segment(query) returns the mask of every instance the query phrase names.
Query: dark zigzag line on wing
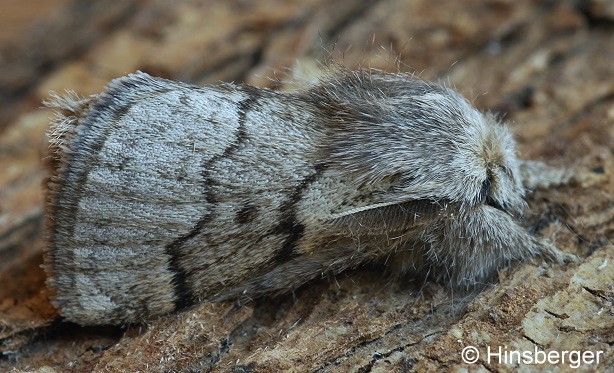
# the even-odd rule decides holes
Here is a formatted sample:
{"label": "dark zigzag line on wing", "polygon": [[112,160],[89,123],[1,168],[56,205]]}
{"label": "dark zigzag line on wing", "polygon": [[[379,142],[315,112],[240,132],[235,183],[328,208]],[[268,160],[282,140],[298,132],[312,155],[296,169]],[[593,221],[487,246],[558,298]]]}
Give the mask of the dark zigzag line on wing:
{"label": "dark zigzag line on wing", "polygon": [[[189,233],[180,237],[166,247],[165,253],[170,256],[168,268],[174,274],[172,282],[175,292],[175,310],[183,309],[197,302],[196,297],[189,283],[189,274],[185,267],[181,264],[181,248],[185,243],[201,233],[204,225],[212,219],[212,214],[202,216]],[[223,153],[213,157],[204,164],[202,174],[206,190],[205,199],[209,204],[214,205],[217,203],[215,196],[207,186],[213,184],[213,180],[209,174],[209,171],[214,163],[229,156],[240,147],[247,137],[245,126],[246,114],[256,101],[256,96],[247,92],[251,96],[238,104],[240,115],[238,121],[238,127],[236,137],[232,144],[225,149]]]}
{"label": "dark zigzag line on wing", "polygon": [[296,255],[295,251],[297,243],[302,237],[305,229],[304,225],[297,220],[297,206],[303,197],[303,193],[311,184],[317,180],[327,167],[323,164],[316,164],[314,168],[314,172],[302,180],[289,197],[282,204],[279,209],[282,215],[280,222],[273,232],[277,234],[287,234],[287,237],[282,246],[275,256],[271,259],[270,264],[276,266],[283,264],[293,259]]}

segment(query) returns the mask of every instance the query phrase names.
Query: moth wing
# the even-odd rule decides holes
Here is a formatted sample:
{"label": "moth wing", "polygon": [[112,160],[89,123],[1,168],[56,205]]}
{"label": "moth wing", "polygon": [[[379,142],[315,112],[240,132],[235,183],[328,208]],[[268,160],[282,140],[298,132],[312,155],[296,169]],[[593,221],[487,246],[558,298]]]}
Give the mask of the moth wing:
{"label": "moth wing", "polygon": [[395,232],[404,231],[412,227],[426,224],[431,221],[435,220],[445,214],[449,207],[449,203],[445,202],[427,199],[421,199],[395,203],[384,203],[374,204],[352,209],[338,213],[332,215],[328,221],[339,228],[353,232]]}

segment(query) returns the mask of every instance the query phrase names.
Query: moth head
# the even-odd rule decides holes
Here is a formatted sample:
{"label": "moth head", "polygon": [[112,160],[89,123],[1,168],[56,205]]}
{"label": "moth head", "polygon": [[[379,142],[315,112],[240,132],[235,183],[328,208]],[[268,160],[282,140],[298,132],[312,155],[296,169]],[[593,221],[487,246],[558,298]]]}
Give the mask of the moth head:
{"label": "moth head", "polygon": [[339,117],[331,148],[331,157],[343,172],[351,173],[357,185],[372,185],[375,191],[381,185],[376,203],[399,203],[416,200],[448,201],[458,203],[465,209],[480,205],[488,205],[519,217],[525,207],[524,192],[520,176],[514,140],[507,127],[490,114],[484,114],[476,109],[458,92],[439,84],[429,83],[404,75],[381,75],[373,74],[352,77],[330,89],[334,95],[334,100],[341,103],[343,113]]}
{"label": "moth head", "polygon": [[[463,97],[454,90],[438,87],[434,91],[425,94],[417,100],[423,111],[428,112],[427,120],[423,121],[423,128],[429,135],[425,136],[423,153],[427,158],[433,158],[429,161],[433,176],[439,181],[431,184],[434,190],[443,198],[458,202],[467,208],[479,205],[488,205],[517,217],[521,217],[526,204],[524,200],[525,193],[520,174],[515,142],[511,133],[505,124],[489,113],[483,113],[475,108]],[[423,165],[423,172],[428,169]]]}

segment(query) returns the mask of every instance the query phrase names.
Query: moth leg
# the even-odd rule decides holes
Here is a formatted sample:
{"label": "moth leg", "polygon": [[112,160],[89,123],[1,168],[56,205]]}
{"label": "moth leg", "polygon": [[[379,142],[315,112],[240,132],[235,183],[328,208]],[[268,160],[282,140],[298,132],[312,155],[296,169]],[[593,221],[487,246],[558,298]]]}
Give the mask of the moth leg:
{"label": "moth leg", "polygon": [[573,261],[575,256],[562,252],[553,245],[545,240],[530,234],[509,215],[505,212],[490,206],[485,205],[466,211],[460,211],[455,218],[447,218],[430,226],[423,232],[422,239],[427,245],[425,254],[433,269],[431,273],[439,274],[438,279],[450,282],[452,286],[470,287],[488,281],[498,270],[507,266],[512,262],[526,260],[535,256],[540,256],[551,262],[560,263]]}
{"label": "moth leg", "polygon": [[527,160],[519,161],[519,170],[521,175],[524,188],[528,190],[533,190],[537,188],[547,188],[560,185],[571,184],[577,184],[583,187],[590,185],[603,178],[603,175],[593,172],[580,171],[566,168],[557,168],[549,166],[542,162]]}

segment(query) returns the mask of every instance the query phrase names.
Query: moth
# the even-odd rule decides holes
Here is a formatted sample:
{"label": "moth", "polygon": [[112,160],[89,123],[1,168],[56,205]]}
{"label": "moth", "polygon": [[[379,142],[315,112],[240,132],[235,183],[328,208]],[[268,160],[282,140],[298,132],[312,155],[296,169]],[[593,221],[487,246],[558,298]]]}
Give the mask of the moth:
{"label": "moth", "polygon": [[196,86],[149,76],[142,71],[111,81],[102,93],[88,98],[54,95],[46,104],[58,113],[49,132],[52,170],[47,194],[45,266],[54,304],[65,319],[84,325],[132,323],[182,309],[196,303],[287,292],[322,274],[335,274],[368,262],[384,262],[394,273],[424,275],[462,289],[489,281],[497,271],[513,262],[539,256],[556,263],[573,259],[547,241],[531,234],[520,225],[527,190],[570,182],[574,175],[536,162],[518,160],[512,133],[495,116],[476,110],[462,95],[443,85],[423,81],[407,74],[361,70],[337,72],[306,88],[288,94],[236,84]]}

